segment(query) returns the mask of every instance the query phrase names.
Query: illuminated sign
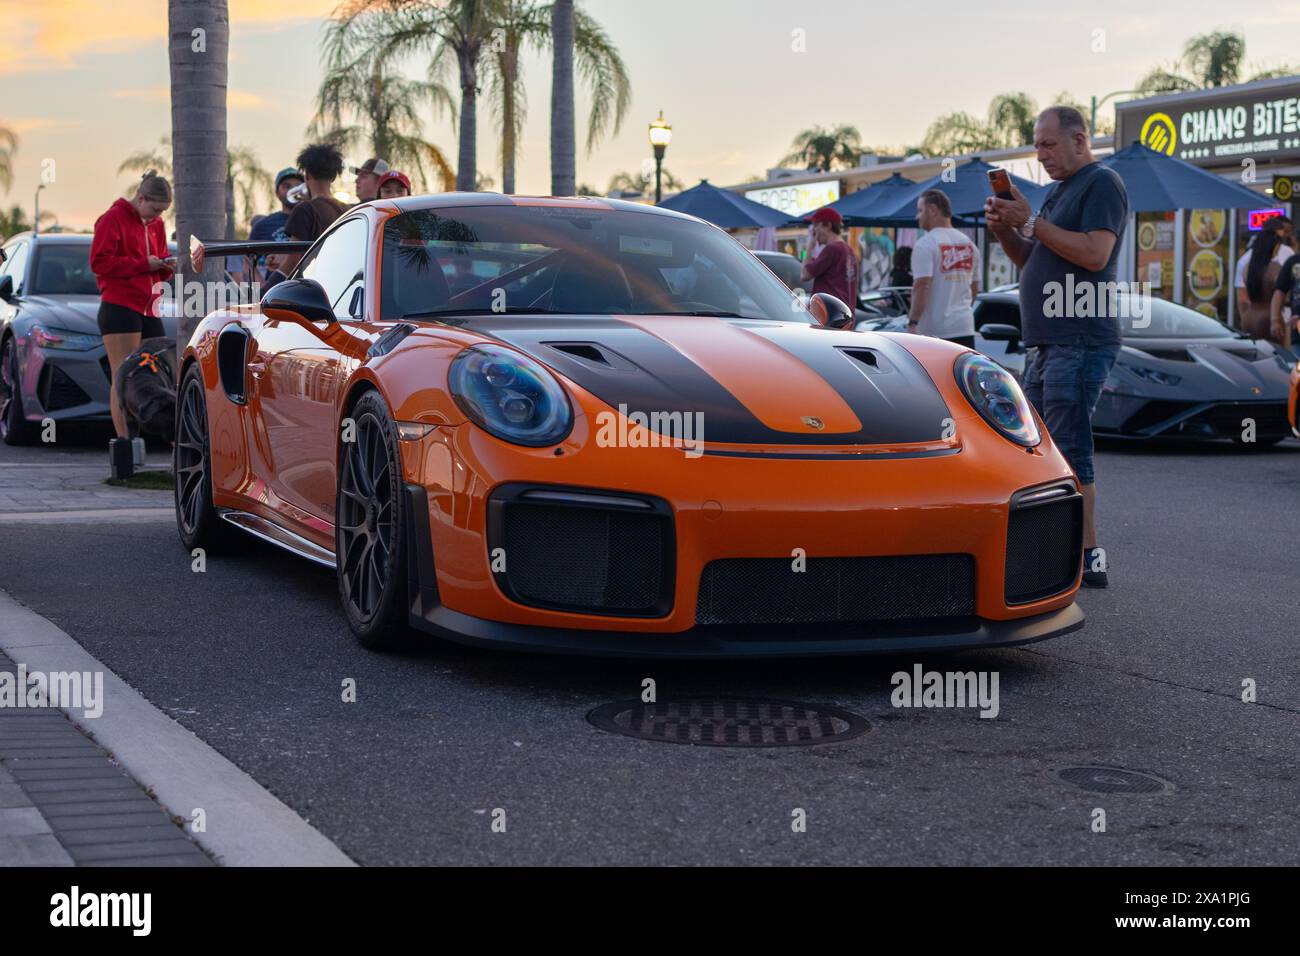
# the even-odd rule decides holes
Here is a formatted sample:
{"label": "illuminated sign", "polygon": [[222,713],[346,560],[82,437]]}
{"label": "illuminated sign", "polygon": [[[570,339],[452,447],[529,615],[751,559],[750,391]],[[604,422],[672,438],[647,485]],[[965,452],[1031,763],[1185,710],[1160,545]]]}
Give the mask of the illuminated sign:
{"label": "illuminated sign", "polygon": [[1248,216],[1248,230],[1252,232],[1257,232],[1262,230],[1264,224],[1267,220],[1281,216],[1283,214],[1283,210],[1275,208],[1273,209],[1262,209],[1249,211]]}
{"label": "illuminated sign", "polygon": [[1138,141],[1159,152],[1203,166],[1241,165],[1244,160],[1267,161],[1300,156],[1300,80],[1290,78],[1238,87],[1137,100],[1117,105],[1117,149]]}
{"label": "illuminated sign", "polygon": [[787,214],[794,218],[838,200],[841,194],[839,180],[827,180],[784,186],[775,186],[749,190],[744,194],[746,198]]}

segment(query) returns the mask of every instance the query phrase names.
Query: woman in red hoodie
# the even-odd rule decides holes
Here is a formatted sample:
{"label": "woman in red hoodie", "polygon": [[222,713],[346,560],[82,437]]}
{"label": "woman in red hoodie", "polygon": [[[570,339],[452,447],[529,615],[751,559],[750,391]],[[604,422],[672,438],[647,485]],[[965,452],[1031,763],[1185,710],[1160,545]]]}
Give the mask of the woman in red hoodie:
{"label": "woman in red hoodie", "polygon": [[142,339],[163,336],[165,331],[156,309],[160,284],[165,284],[172,275],[176,263],[169,253],[162,215],[172,204],[172,190],[167,180],[150,169],[143,177],[132,200],[119,199],[96,221],[90,261],[101,295],[98,323],[113,374],[110,403],[112,418],[118,437],[128,438],[124,413],[118,405],[116,381],[120,365],[138,346]]}

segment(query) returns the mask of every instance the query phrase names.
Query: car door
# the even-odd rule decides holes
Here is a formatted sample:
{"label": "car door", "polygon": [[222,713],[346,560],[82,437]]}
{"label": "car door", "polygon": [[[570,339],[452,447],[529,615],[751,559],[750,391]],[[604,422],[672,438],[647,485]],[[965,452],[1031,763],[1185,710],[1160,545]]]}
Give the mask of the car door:
{"label": "car door", "polygon": [[[250,366],[271,470],[266,481],[280,502],[277,508],[313,538],[331,534],[335,503],[336,400],[349,372],[348,360],[298,324],[266,320],[258,336],[257,353]],[[364,217],[359,216],[340,221],[305,257],[296,275],[321,283],[341,322],[356,322],[356,303],[364,298],[365,276],[369,229]]]}

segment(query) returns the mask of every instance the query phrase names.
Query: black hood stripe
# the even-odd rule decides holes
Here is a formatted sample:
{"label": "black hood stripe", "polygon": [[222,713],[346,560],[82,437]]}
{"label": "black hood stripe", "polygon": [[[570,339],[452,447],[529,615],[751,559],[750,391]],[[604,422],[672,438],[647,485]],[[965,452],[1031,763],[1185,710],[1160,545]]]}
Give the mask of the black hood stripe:
{"label": "black hood stripe", "polygon": [[[746,330],[760,334],[818,373],[841,397],[862,423],[860,431],[791,433],[767,427],[712,376],[661,339],[615,317],[502,316],[469,318],[462,327],[518,348],[586,389],[611,407],[625,406],[629,412],[703,414],[705,444],[794,445],[906,444],[940,439],[948,409],[923,368],[905,349],[881,337],[862,335],[861,347],[880,351],[887,369],[876,374],[858,370],[855,360],[835,346],[846,344],[839,335],[799,324],[744,322]],[[581,358],[547,343],[590,344],[612,353],[610,365]],[[811,408],[799,412],[815,418],[819,409]],[[797,406],[801,396],[792,393],[787,399]],[[783,383],[774,380],[772,387],[779,390]]]}

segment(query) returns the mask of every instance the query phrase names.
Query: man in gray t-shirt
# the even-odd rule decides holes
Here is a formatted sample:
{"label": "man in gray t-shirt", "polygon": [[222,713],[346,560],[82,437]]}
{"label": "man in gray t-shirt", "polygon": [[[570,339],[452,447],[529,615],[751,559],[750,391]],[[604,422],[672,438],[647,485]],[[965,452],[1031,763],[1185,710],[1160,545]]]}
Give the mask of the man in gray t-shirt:
{"label": "man in gray t-shirt", "polygon": [[1039,161],[1056,184],[1037,213],[1013,185],[1013,200],[990,198],[985,207],[988,226],[1013,262],[1021,268],[1020,295],[1023,341],[1032,348],[1026,364],[1023,386],[1055,442],[1074,469],[1084,499],[1083,582],[1085,586],[1107,587],[1105,552],[1097,546],[1094,516],[1096,496],[1093,462],[1092,416],[1104,383],[1118,355],[1121,337],[1119,319],[1110,310],[1122,235],[1128,219],[1128,196],[1118,174],[1094,162],[1086,123],[1077,109],[1053,106],[1038,116],[1034,136]]}

